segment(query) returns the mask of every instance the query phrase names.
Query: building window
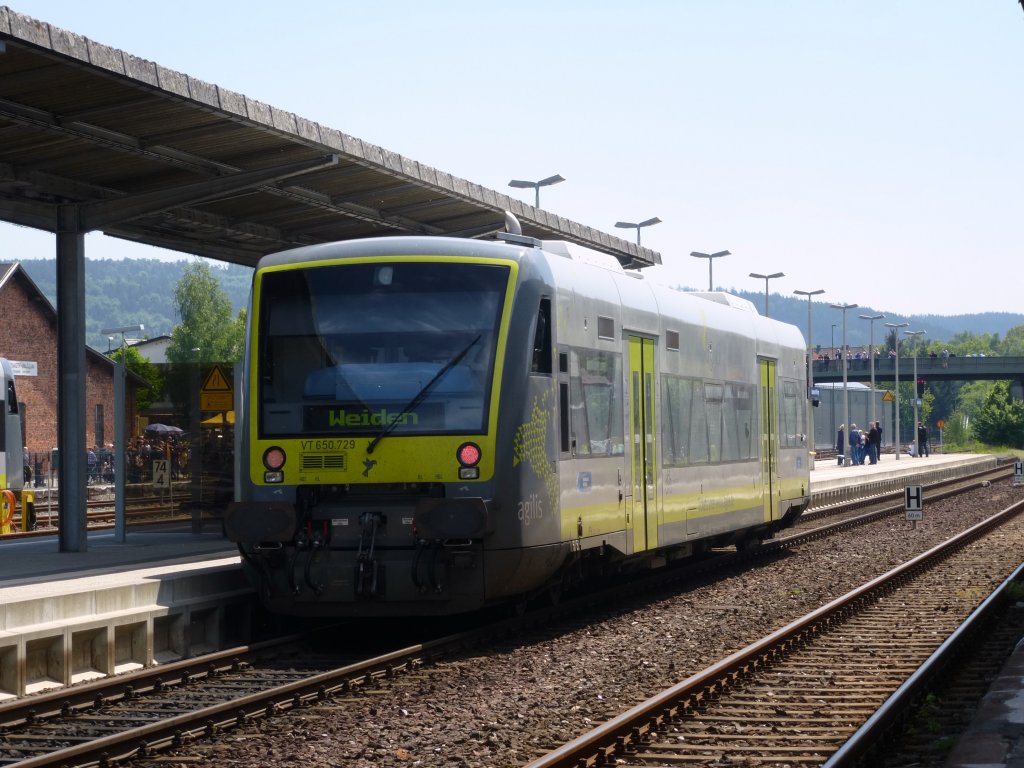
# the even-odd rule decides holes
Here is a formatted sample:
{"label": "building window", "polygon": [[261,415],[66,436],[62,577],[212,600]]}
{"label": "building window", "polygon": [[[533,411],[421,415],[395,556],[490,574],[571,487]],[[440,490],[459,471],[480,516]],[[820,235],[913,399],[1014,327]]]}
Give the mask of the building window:
{"label": "building window", "polygon": [[103,404],[96,404],[94,407],[94,420],[95,446],[105,446],[104,433]]}

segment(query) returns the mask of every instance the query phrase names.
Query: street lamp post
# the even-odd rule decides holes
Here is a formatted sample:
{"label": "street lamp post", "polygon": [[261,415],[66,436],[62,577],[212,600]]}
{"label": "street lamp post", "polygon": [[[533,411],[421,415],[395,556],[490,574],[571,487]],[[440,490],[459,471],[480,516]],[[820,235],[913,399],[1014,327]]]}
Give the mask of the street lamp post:
{"label": "street lamp post", "polygon": [[[830,407],[832,420],[831,427],[831,432],[834,437],[837,433],[835,422],[835,387],[833,382],[830,389]],[[831,353],[833,360],[828,364],[831,369],[832,362],[836,361],[835,335],[835,331],[837,324],[833,323],[831,326]]]}
{"label": "street lamp post", "polygon": [[[917,447],[917,456],[920,457],[922,447],[919,440],[918,426],[919,422],[919,411],[920,399],[917,395],[917,364],[918,350],[915,348],[913,358],[913,388],[914,416],[912,429],[914,430],[913,435],[914,442]],[[904,331],[904,336],[919,336],[923,335],[927,332],[923,330],[919,331]]]}
{"label": "street lamp post", "polygon": [[637,245],[641,244],[640,232],[641,228],[654,225],[663,222],[659,217],[654,217],[638,223],[624,222],[616,222],[615,227],[620,228],[636,228],[637,232]]}
{"label": "street lamp post", "polygon": [[730,255],[730,251],[726,250],[721,251],[709,254],[695,251],[690,253],[691,257],[704,258],[708,259],[709,275],[708,292],[713,291],[712,263],[714,259]]}
{"label": "street lamp post", "polygon": [[843,466],[850,466],[851,452],[847,449],[850,445],[849,404],[848,395],[848,359],[846,339],[846,310],[856,308],[858,304],[847,304],[831,304],[831,307],[842,311],[842,335],[841,342],[843,351],[842,358],[843,386],[843,409],[844,443]]}
{"label": "street lamp post", "polygon": [[144,324],[139,324],[101,330],[103,334],[121,334],[121,356],[119,369],[115,378],[114,394],[115,398],[115,433],[114,470],[115,492],[115,528],[114,537],[116,542],[124,544],[126,537],[125,492],[126,391],[126,346],[125,333],[143,331]]}
{"label": "street lamp post", "polygon": [[875,371],[873,333],[873,324],[875,320],[885,319],[883,314],[869,315],[861,314],[859,319],[864,319],[870,321],[869,344],[870,374],[870,398],[872,426],[877,419],[875,403]]}
{"label": "street lamp post", "polygon": [[557,174],[538,181],[511,180],[508,186],[516,188],[531,188],[535,189],[535,208],[539,208],[539,189],[543,186],[547,186],[559,183],[565,180],[561,175]]}
{"label": "street lamp post", "polygon": [[768,283],[770,279],[780,278],[785,276],[783,272],[778,272],[767,275],[756,273],[750,273],[749,276],[755,278],[765,280],[765,317],[769,317],[768,304]]}
{"label": "street lamp post", "polygon": [[900,324],[888,323],[884,326],[894,329],[894,335],[895,387],[895,411],[894,418],[895,454],[896,460],[900,460],[901,448],[900,423],[899,365],[899,329],[908,327],[910,322],[898,323]]}
{"label": "street lamp post", "polygon": [[814,383],[813,372],[813,342],[812,319],[812,297],[824,293],[824,288],[811,291],[793,290],[794,294],[806,296],[808,300],[808,350],[807,354],[808,374],[808,387],[807,410],[808,430],[811,437],[811,450],[815,450],[814,409],[812,400]]}

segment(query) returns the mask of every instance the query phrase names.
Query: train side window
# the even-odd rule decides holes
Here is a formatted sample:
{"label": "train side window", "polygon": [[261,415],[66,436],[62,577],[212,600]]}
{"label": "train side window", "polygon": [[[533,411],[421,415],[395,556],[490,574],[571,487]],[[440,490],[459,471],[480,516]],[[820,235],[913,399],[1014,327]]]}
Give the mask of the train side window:
{"label": "train side window", "polygon": [[550,297],[543,297],[540,302],[536,323],[533,346],[531,368],[531,374],[551,375],[552,371],[552,339],[550,315],[551,307]]}
{"label": "train side window", "polygon": [[569,384],[566,380],[559,382],[559,403],[560,425],[560,450],[562,454],[568,454],[570,450],[570,433],[569,422],[570,418],[569,395]]}

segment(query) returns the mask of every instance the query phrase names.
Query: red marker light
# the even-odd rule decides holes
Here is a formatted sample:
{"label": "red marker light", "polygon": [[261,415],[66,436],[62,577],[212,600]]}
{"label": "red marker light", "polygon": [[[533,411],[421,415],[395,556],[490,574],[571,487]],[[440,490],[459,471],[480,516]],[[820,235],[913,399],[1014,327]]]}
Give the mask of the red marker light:
{"label": "red marker light", "polygon": [[263,455],[263,462],[266,468],[273,471],[280,470],[283,466],[286,460],[286,456],[282,448],[276,447],[272,447],[267,449]]}
{"label": "red marker light", "polygon": [[456,456],[460,464],[465,467],[474,466],[479,463],[481,456],[480,448],[475,443],[464,443],[458,448]]}

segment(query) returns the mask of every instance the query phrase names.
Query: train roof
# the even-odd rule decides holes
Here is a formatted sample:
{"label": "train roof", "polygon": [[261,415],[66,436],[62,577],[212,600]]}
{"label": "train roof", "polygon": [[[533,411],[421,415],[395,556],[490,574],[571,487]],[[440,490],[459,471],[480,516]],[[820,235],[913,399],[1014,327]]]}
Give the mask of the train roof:
{"label": "train roof", "polygon": [[[406,255],[459,255],[473,257],[522,259],[529,253],[542,252],[556,272],[565,274],[567,265],[561,259],[573,262],[584,268],[577,276],[582,283],[603,275],[620,286],[623,280],[636,281],[644,285],[654,301],[665,308],[670,304],[682,305],[697,300],[702,304],[692,306],[683,316],[695,313],[716,326],[753,334],[760,338],[795,347],[804,345],[802,333],[795,326],[762,316],[752,301],[723,292],[683,291],[651,280],[639,272],[625,270],[617,260],[609,255],[564,241],[504,236],[508,239],[486,240],[432,236],[389,236],[335,242],[305,246],[268,255],[259,260],[258,268],[356,257]],[[702,302],[719,306],[715,310]]]}

